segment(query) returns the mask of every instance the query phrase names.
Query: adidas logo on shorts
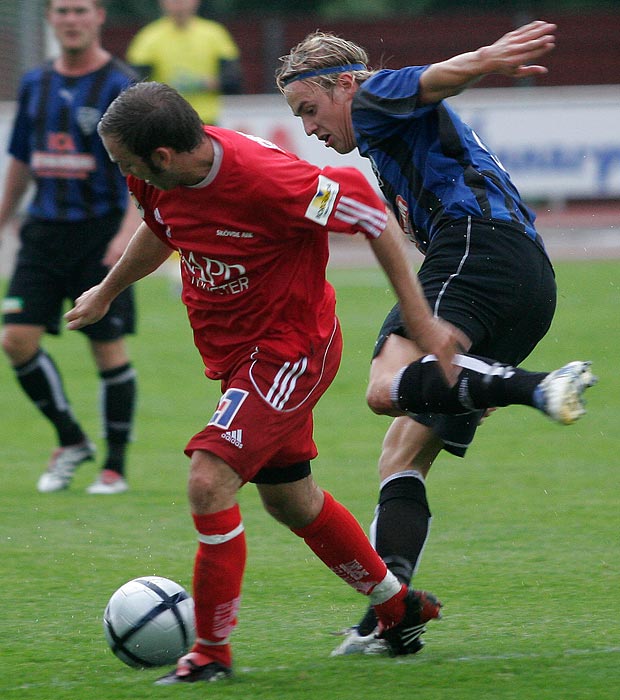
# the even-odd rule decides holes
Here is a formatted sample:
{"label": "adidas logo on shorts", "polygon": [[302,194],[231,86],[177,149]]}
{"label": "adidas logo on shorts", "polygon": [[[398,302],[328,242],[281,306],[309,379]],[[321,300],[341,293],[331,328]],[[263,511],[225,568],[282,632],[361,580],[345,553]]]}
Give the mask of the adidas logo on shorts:
{"label": "adidas logo on shorts", "polygon": [[235,446],[239,448],[243,448],[242,435],[242,429],[237,429],[239,430],[228,431],[221,434],[222,438],[228,441]]}

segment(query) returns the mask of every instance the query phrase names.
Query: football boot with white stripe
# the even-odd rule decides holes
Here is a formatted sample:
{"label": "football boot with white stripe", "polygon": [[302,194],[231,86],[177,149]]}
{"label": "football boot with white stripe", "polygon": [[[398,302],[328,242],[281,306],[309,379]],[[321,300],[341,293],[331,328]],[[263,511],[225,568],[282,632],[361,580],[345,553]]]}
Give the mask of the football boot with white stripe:
{"label": "football boot with white stripe", "polygon": [[59,491],[68,487],[78,466],[84,462],[93,460],[96,452],[95,445],[88,440],[86,440],[79,444],[57,448],[52,454],[47,470],[42,474],[38,481],[37,488],[39,492],[46,493]]}
{"label": "football boot with white stripe", "polygon": [[591,362],[574,361],[557,370],[550,373],[540,383],[534,391],[534,401],[536,406],[554,420],[562,424],[569,425],[577,420],[586,413],[583,392],[597,382],[597,378],[593,375],[590,369]]}
{"label": "football boot with white stripe", "polygon": [[354,626],[333,634],[343,635],[345,638],[330,654],[332,657],[345,655],[360,654],[374,655],[389,654],[389,649],[387,642],[383,639],[378,639],[376,629],[367,635],[360,634],[358,626]]}
{"label": "football boot with white stripe", "polygon": [[431,620],[440,618],[442,603],[432,594],[425,591],[417,591],[409,590],[404,600],[406,607],[405,615],[398,624],[379,631],[378,638],[387,642],[388,651],[391,656],[414,654],[421,650],[423,644],[420,638],[425,631],[425,623]]}

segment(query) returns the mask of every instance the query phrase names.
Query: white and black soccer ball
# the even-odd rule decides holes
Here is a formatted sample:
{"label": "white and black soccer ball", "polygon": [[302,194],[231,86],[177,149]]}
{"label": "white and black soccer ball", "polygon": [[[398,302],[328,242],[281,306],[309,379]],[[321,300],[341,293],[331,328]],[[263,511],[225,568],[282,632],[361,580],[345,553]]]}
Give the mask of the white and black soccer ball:
{"label": "white and black soccer ball", "polygon": [[103,619],[105,636],[113,653],[127,665],[138,668],[148,668],[171,664],[186,653],[195,640],[194,601],[187,591],[179,584],[169,579],[157,576],[145,576],[128,581],[112,595],[105,610]]}

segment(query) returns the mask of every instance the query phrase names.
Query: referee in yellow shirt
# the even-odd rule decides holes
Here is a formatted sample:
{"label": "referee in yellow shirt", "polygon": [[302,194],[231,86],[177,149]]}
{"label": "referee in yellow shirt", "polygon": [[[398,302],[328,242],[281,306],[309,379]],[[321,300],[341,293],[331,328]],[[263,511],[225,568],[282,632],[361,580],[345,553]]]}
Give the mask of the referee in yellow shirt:
{"label": "referee in yellow shirt", "polygon": [[131,41],[127,51],[127,60],[142,77],[168,84],[177,89],[194,108],[205,124],[217,124],[220,115],[222,94],[237,94],[241,92],[241,74],[238,48],[228,30],[220,23],[197,16],[200,0],[159,0],[163,16],[142,28]]}

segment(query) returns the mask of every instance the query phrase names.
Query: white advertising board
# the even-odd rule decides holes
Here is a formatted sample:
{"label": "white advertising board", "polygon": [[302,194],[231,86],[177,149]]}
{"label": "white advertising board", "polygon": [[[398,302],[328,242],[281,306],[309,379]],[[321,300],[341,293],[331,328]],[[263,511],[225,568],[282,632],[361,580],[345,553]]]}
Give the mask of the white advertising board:
{"label": "white advertising board", "polygon": [[[562,200],[588,198],[620,198],[620,85],[608,87],[481,89],[468,91],[450,100],[451,104],[498,156],[524,197],[530,200]],[[355,154],[341,156],[326,148],[323,143],[304,134],[301,120],[295,118],[279,95],[227,98],[222,122],[224,126],[256,134],[272,141],[319,165],[356,165],[374,181],[368,162]]]}
{"label": "white advertising board", "polygon": [[[512,177],[520,192],[527,200],[552,201],[588,198],[620,198],[620,85],[596,87],[550,88],[474,89],[450,100],[453,106],[497,155]],[[315,138],[306,137],[300,120],[293,116],[281,95],[277,94],[227,97],[221,125],[254,134],[270,140],[317,165],[351,165],[359,168],[375,183],[368,161],[354,153],[341,157]],[[6,160],[6,149],[14,107],[14,103],[0,103],[0,183],[3,179]]]}

